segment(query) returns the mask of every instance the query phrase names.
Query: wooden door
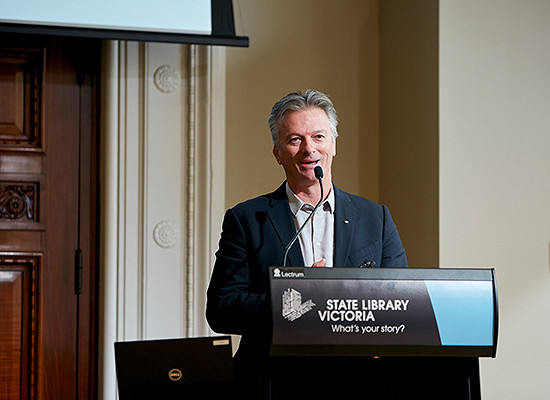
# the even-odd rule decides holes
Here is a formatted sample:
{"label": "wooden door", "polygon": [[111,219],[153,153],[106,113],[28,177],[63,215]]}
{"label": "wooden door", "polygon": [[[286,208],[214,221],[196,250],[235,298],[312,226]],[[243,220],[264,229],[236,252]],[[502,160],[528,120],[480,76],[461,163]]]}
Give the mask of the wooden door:
{"label": "wooden door", "polygon": [[96,334],[96,270],[95,266],[97,213],[96,92],[97,65],[99,58],[99,43],[90,41],[2,35],[0,39],[0,398],[6,400],[19,399],[86,399],[95,397]]}

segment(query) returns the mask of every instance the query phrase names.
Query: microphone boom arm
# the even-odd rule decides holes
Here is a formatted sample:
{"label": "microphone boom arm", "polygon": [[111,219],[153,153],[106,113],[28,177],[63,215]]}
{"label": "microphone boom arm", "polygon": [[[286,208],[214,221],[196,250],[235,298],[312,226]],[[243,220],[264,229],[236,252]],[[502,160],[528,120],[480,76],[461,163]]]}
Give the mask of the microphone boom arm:
{"label": "microphone boom arm", "polygon": [[318,180],[320,185],[321,190],[321,194],[320,199],[306,220],[295,234],[290,242],[285,249],[282,264],[283,267],[286,267],[286,265],[288,254],[291,248],[298,238],[301,232],[315,213],[320,206],[324,198],[323,183],[322,185],[323,172],[321,167],[319,166],[314,168],[315,176]]}

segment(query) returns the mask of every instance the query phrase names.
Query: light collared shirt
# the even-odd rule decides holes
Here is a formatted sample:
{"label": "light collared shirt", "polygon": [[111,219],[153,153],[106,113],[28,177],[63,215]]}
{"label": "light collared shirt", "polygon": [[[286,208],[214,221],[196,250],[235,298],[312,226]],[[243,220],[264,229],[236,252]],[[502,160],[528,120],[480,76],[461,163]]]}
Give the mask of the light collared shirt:
{"label": "light collared shirt", "polygon": [[[311,267],[313,263],[325,258],[326,262],[325,267],[333,267],[334,229],[334,210],[335,200],[334,191],[332,187],[327,198],[317,210],[315,214],[301,232],[299,236],[299,241],[305,265]],[[315,206],[304,202],[292,191],[287,182],[286,187],[286,191],[291,211],[294,217],[294,222],[297,230],[301,227],[313,210]]]}

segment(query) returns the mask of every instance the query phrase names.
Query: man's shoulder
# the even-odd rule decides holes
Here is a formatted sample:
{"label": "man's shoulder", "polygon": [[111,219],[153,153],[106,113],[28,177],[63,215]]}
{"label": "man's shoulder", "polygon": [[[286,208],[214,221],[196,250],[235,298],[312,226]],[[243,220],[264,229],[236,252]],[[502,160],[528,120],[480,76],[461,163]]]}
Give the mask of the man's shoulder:
{"label": "man's shoulder", "polygon": [[269,194],[264,194],[244,201],[237,204],[231,207],[232,210],[237,211],[250,209],[263,208],[269,204],[271,196],[270,197],[271,193],[267,193]]}
{"label": "man's shoulder", "polygon": [[231,208],[234,212],[239,213],[262,210],[270,206],[273,206],[274,202],[287,200],[286,193],[284,189],[284,184],[279,187],[279,188],[272,192],[261,195],[244,201],[237,204]]}
{"label": "man's shoulder", "polygon": [[336,199],[341,201],[345,204],[348,203],[356,207],[382,211],[383,207],[381,204],[375,202],[364,197],[346,192],[340,189],[335,186],[335,193]]}

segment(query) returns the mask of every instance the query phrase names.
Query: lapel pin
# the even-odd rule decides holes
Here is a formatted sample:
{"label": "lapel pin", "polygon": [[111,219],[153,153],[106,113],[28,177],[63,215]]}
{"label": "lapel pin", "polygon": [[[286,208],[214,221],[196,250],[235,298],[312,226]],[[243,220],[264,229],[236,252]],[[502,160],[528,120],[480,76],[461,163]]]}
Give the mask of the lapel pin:
{"label": "lapel pin", "polygon": [[345,221],[344,219],[344,224],[348,224],[349,222],[350,221],[346,219]]}

